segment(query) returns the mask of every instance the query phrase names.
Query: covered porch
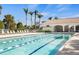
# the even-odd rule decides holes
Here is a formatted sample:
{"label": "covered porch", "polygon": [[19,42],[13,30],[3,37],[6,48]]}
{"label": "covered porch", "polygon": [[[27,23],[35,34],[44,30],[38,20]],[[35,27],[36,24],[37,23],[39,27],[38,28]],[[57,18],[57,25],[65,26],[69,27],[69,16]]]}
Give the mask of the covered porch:
{"label": "covered porch", "polygon": [[53,26],[52,26],[54,30],[54,32],[79,32],[79,24],[53,24]]}

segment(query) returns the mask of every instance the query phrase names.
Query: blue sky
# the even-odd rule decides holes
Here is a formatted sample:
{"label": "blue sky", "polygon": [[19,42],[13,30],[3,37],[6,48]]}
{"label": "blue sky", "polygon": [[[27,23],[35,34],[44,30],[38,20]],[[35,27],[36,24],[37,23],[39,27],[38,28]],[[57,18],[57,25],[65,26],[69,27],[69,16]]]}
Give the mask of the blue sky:
{"label": "blue sky", "polygon": [[[23,9],[24,8],[28,8],[30,12],[31,11],[38,10],[40,13],[44,15],[45,16],[41,19],[43,20],[47,20],[49,16],[50,17],[55,17],[56,16],[60,18],[73,18],[71,17],[75,18],[73,17],[79,17],[79,5],[77,4],[2,4],[3,10],[2,8],[2,13],[0,19],[3,19],[4,17],[4,15],[9,14],[13,15],[15,19],[16,22],[20,22],[18,21],[25,23],[26,21],[25,22],[26,17],[24,12]],[[30,24],[30,15],[28,15],[28,24]]]}

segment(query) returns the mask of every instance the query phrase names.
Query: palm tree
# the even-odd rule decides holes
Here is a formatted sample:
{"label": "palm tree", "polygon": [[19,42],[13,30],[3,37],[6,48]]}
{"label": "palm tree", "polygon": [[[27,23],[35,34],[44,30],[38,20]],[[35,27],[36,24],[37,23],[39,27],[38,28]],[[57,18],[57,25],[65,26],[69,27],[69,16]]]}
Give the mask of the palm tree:
{"label": "palm tree", "polygon": [[37,14],[37,15],[39,19],[39,27],[40,29],[40,24],[41,18],[44,16],[41,14]]}
{"label": "palm tree", "polygon": [[14,30],[16,28],[16,24],[14,20],[14,17],[12,15],[9,14],[4,16],[5,17],[3,21],[5,23],[6,27],[5,28],[12,30]]}
{"label": "palm tree", "polygon": [[52,17],[47,18],[50,20],[52,20]]}
{"label": "palm tree", "polygon": [[26,10],[24,7],[24,11],[26,15],[26,28],[27,26],[27,20],[28,8]]}
{"label": "palm tree", "polygon": [[2,6],[0,4],[0,16],[1,14]]}
{"label": "palm tree", "polygon": [[29,12],[29,13],[31,16],[31,27],[32,25],[32,20],[33,12]]}
{"label": "palm tree", "polygon": [[36,28],[36,18],[38,11],[36,10],[34,11],[35,17],[34,21],[35,25],[35,30]]}
{"label": "palm tree", "polygon": [[55,20],[59,19],[57,18],[59,17],[54,17]]}

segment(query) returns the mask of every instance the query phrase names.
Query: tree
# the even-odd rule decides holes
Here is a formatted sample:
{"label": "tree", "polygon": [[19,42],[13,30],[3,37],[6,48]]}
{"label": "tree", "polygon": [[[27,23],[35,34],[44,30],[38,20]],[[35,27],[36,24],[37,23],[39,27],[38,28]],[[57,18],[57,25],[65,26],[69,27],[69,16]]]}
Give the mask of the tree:
{"label": "tree", "polygon": [[54,17],[55,20],[59,19],[57,18],[59,17]]}
{"label": "tree", "polygon": [[35,29],[35,25],[32,25],[31,28],[32,30]]}
{"label": "tree", "polygon": [[17,26],[16,28],[16,23],[12,23],[10,27],[10,30],[16,30]]}
{"label": "tree", "polygon": [[37,15],[39,19],[39,27],[40,29],[40,24],[41,18],[44,16],[41,14],[37,14]]}
{"label": "tree", "polygon": [[36,28],[36,18],[38,11],[36,10],[34,11],[35,17],[34,21],[35,25],[35,30]]}
{"label": "tree", "polygon": [[4,19],[6,23],[9,30],[15,30],[16,28],[16,24],[14,20],[14,17],[11,15],[9,14],[4,16],[6,18]]}
{"label": "tree", "polygon": [[3,19],[4,27],[4,29],[8,29],[8,24],[6,19]]}
{"label": "tree", "polygon": [[50,20],[52,20],[52,17],[47,18]]}
{"label": "tree", "polygon": [[17,25],[17,29],[20,30],[24,30],[24,27],[22,23],[20,22],[18,22]]}
{"label": "tree", "polygon": [[28,8],[26,10],[24,7],[24,11],[26,16],[26,27],[27,25],[27,20]]}
{"label": "tree", "polygon": [[24,29],[29,29],[31,27],[29,26],[24,25]]}
{"label": "tree", "polygon": [[3,29],[4,28],[4,24],[1,20],[0,22],[0,29]]}
{"label": "tree", "polygon": [[2,7],[0,4],[0,14],[1,16]]}
{"label": "tree", "polygon": [[[40,28],[38,27],[40,26],[32,25],[30,28],[31,30],[36,29]],[[36,28],[35,29],[35,27],[36,27]]]}
{"label": "tree", "polygon": [[32,25],[32,20],[33,12],[29,12],[29,13],[31,16],[31,27]]}
{"label": "tree", "polygon": [[24,25],[24,29],[27,29],[27,27],[28,26]]}

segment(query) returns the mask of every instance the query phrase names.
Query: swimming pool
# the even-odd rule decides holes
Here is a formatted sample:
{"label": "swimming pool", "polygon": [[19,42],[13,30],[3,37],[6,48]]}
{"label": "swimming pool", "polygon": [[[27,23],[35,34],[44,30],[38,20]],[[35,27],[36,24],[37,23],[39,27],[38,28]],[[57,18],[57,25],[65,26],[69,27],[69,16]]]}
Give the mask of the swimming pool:
{"label": "swimming pool", "polygon": [[63,44],[72,36],[69,34],[38,34],[36,35],[30,35],[17,37],[3,38],[0,39],[0,55],[55,55]]}

